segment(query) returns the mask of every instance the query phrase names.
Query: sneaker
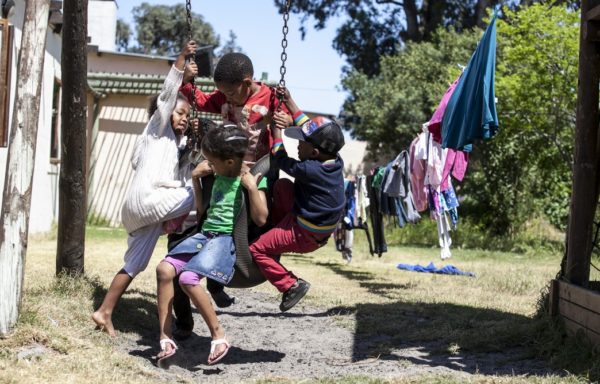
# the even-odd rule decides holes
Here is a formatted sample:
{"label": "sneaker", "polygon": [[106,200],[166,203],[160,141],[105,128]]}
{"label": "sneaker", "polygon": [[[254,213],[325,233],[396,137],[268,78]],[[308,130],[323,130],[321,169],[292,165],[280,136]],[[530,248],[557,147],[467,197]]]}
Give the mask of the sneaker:
{"label": "sneaker", "polygon": [[217,307],[221,308],[225,308],[230,306],[235,303],[235,297],[230,296],[223,290],[220,291],[216,293],[211,293],[212,298],[217,306]]}
{"label": "sneaker", "polygon": [[285,292],[283,293],[283,297],[280,306],[280,311],[284,312],[290,309],[300,301],[306,294],[310,287],[310,283],[302,279],[297,279],[296,283]]}

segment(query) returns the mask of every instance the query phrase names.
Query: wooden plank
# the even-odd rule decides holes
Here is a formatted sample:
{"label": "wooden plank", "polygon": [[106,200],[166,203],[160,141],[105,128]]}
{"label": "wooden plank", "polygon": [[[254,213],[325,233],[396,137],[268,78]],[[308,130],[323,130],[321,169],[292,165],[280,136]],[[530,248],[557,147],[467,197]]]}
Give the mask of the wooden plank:
{"label": "wooden plank", "polygon": [[6,147],[8,142],[9,122],[8,118],[9,114],[10,100],[10,82],[11,78],[10,71],[12,64],[11,54],[12,52],[12,26],[9,26],[7,19],[0,19],[0,103],[0,147]]}
{"label": "wooden plank", "polygon": [[555,279],[550,281],[549,298],[549,315],[552,317],[559,315],[558,307],[560,295],[559,294],[559,281]]}
{"label": "wooden plank", "polygon": [[600,334],[597,334],[594,332],[586,329],[576,322],[567,318],[562,317],[562,319],[568,334],[572,336],[576,336],[580,331],[592,344],[596,345],[600,345]]}
{"label": "wooden plank", "polygon": [[600,20],[600,5],[598,5],[588,10],[585,14],[584,20],[586,21],[595,20]]}
{"label": "wooden plank", "polygon": [[50,11],[61,10],[62,10],[62,0],[51,0],[50,3]]}
{"label": "wooden plank", "polygon": [[63,15],[60,11],[56,10],[58,11],[53,11],[50,13],[49,24],[54,25],[58,25],[63,24]]}
{"label": "wooden plank", "polygon": [[583,22],[581,26],[582,30],[582,38],[588,41],[592,42],[596,42],[600,41],[600,21],[589,20],[589,21]]}
{"label": "wooden plank", "polygon": [[559,281],[559,296],[560,298],[571,302],[595,312],[600,313],[600,293],[598,292],[589,290],[563,281]]}
{"label": "wooden plank", "polygon": [[560,299],[559,302],[559,312],[562,316],[570,319],[575,321],[587,329],[596,333],[600,335],[600,314],[594,312],[582,307],[565,300]]}

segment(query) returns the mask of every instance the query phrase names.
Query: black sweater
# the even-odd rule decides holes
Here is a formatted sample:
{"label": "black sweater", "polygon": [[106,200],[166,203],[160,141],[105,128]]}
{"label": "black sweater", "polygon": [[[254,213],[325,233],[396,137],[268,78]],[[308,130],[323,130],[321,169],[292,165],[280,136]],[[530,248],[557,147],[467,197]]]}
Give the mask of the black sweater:
{"label": "black sweater", "polygon": [[345,200],[343,170],[343,162],[339,154],[336,159],[323,162],[311,159],[300,161],[290,158],[285,150],[281,141],[277,139],[273,146],[274,162],[285,172],[295,178],[294,187],[295,192],[293,212],[298,216],[314,226],[304,225],[302,226],[315,232],[330,232],[329,227],[335,226],[342,214],[345,206]]}

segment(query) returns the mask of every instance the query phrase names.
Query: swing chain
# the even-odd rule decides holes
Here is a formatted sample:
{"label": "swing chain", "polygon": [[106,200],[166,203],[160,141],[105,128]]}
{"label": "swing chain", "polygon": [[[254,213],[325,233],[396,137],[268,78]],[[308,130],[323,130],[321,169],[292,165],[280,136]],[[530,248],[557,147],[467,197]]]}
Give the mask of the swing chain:
{"label": "swing chain", "polygon": [[186,16],[187,24],[188,40],[192,40],[192,19],[191,4],[191,0],[186,0]]}
{"label": "swing chain", "polygon": [[[200,142],[202,136],[202,132],[200,132],[201,127],[199,125],[196,133],[194,129],[194,124],[197,118],[196,101],[196,90],[195,79],[193,78],[191,79],[192,89],[190,117],[188,125],[187,134],[191,138],[190,143],[191,148],[190,149],[194,152],[199,152],[199,148]],[[192,31],[192,23],[191,0],[186,0],[186,16],[188,37],[188,41],[193,40]],[[193,55],[188,56],[188,62],[190,63],[194,61]]]}
{"label": "swing chain", "polygon": [[[283,14],[283,25],[282,30],[283,36],[281,44],[282,48],[281,57],[281,62],[280,71],[281,77],[278,85],[281,87],[286,87],[285,80],[286,68],[285,64],[287,57],[286,49],[288,45],[287,34],[289,30],[288,25],[289,15],[289,11],[291,3],[291,0],[285,0],[285,6]],[[279,102],[277,106],[276,111],[280,111],[282,106],[284,103],[284,95],[280,93],[277,97]]]}
{"label": "swing chain", "polygon": [[282,48],[281,57],[281,61],[282,63],[280,67],[280,71],[281,77],[279,83],[280,87],[285,87],[285,79],[284,77],[286,73],[286,68],[285,64],[287,57],[286,49],[288,45],[287,35],[289,30],[288,25],[289,15],[289,11],[291,3],[291,0],[285,0],[285,8],[283,14],[283,25],[282,30],[283,36],[281,44]]}

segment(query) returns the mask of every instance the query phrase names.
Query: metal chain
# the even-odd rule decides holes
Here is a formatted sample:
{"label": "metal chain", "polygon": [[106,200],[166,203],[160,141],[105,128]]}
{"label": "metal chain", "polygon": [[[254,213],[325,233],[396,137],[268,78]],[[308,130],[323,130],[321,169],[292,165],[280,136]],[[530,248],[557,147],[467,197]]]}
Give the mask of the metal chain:
{"label": "metal chain", "polygon": [[[289,30],[288,25],[289,15],[289,11],[291,4],[291,0],[285,0],[285,6],[283,14],[283,23],[282,32],[283,36],[281,44],[282,49],[281,56],[281,60],[280,73],[281,77],[279,81],[279,87],[285,87],[286,85],[285,80],[286,68],[285,64],[287,59],[286,49],[288,45],[287,35]],[[283,95],[279,95],[279,104],[276,110],[280,109],[283,102]]]}
{"label": "metal chain", "polygon": [[186,15],[187,21],[188,39],[192,41],[192,19],[191,4],[191,0],[186,0]]}
{"label": "metal chain", "polygon": [[[194,133],[194,122],[197,118],[196,101],[196,90],[195,79],[193,78],[191,79],[192,89],[191,106],[190,117],[188,125],[188,131],[191,138],[191,144],[192,150],[199,151],[200,140],[202,135],[200,131],[200,127],[198,127],[198,132]],[[193,40],[192,31],[192,19],[191,4],[191,0],[186,0],[186,16],[188,35],[188,41]],[[194,58],[192,54],[188,58],[188,62],[194,62]]]}

